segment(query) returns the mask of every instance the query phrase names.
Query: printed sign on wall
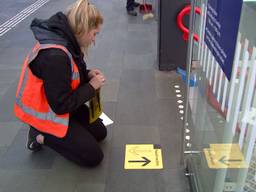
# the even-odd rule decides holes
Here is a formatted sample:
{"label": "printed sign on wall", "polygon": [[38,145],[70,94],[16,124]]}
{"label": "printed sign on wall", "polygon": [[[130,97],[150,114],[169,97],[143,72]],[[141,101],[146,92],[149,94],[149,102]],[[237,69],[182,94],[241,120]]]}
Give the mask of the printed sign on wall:
{"label": "printed sign on wall", "polygon": [[237,35],[238,31],[242,5],[243,0],[208,0],[207,11],[206,23],[205,32],[205,42],[217,61],[220,65],[228,80],[230,80],[231,76],[233,62],[235,50]]}

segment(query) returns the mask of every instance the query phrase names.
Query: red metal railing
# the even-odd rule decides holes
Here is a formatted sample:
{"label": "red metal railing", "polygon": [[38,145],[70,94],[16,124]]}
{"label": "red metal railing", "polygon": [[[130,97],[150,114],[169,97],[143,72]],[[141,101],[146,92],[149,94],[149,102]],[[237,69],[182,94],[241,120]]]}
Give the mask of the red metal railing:
{"label": "red metal railing", "polygon": [[[177,24],[179,28],[183,33],[183,38],[186,42],[188,39],[189,34],[189,30],[183,23],[183,18],[185,15],[189,15],[190,13],[191,6],[189,5],[188,5],[180,11],[177,17]],[[196,13],[200,15],[201,15],[201,9],[198,7],[196,7],[195,10]],[[194,40],[198,41],[199,39],[199,38],[197,34],[193,34]]]}

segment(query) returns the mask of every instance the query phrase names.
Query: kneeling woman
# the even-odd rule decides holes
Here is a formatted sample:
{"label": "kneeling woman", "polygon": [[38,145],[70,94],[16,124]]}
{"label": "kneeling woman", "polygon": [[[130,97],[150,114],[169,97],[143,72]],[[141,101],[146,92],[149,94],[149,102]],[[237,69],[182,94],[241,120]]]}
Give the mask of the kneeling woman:
{"label": "kneeling woman", "polygon": [[33,151],[38,151],[45,145],[51,148],[70,160],[82,166],[96,166],[103,160],[103,154],[98,144],[98,142],[103,140],[106,136],[107,132],[105,127],[100,119],[98,119],[92,123],[89,123],[89,114],[88,107],[84,104],[95,96],[96,92],[104,85],[105,78],[101,71],[97,69],[93,70],[87,70],[83,57],[90,45],[95,42],[96,35],[99,33],[103,20],[101,14],[95,7],[86,0],[79,0],[70,7],[66,13],[59,12],[46,20],[33,19],[31,27],[37,43],[25,59],[16,95],[16,99],[14,109],[16,116],[22,121],[28,124],[30,128],[28,135],[27,148]]}

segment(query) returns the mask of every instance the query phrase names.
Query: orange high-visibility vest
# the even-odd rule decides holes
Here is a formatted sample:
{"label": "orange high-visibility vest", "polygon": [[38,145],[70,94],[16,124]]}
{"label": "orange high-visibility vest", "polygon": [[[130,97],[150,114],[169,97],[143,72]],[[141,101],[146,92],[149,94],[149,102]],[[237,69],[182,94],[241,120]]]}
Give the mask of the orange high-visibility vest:
{"label": "orange high-visibility vest", "polygon": [[57,137],[61,138],[65,136],[67,132],[69,123],[69,113],[58,115],[52,111],[48,103],[45,93],[43,82],[43,80],[35,76],[29,68],[29,64],[35,59],[38,54],[40,50],[44,49],[55,48],[63,50],[69,57],[71,61],[72,77],[71,86],[73,91],[77,88],[80,82],[80,77],[77,65],[74,61],[71,54],[64,46],[53,44],[43,44],[37,43],[32,50],[25,59],[22,70],[16,94],[16,98],[14,108],[15,115],[22,121],[34,127],[40,131],[46,133],[53,135]]}

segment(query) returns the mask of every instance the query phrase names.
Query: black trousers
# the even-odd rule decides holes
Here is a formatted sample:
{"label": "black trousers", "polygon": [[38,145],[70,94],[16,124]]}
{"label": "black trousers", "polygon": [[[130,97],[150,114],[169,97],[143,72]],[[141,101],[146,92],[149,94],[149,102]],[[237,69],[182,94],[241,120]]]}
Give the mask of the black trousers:
{"label": "black trousers", "polygon": [[127,0],[126,8],[128,12],[129,11],[130,11],[134,9],[134,4],[135,0]]}
{"label": "black trousers", "polygon": [[102,160],[104,156],[102,151],[98,143],[104,139],[107,135],[107,131],[101,119],[97,119],[96,121],[89,125],[89,111],[86,105],[82,105],[74,114],[71,114],[70,119],[68,132],[64,138],[58,138],[54,136],[47,134],[42,134],[45,136],[44,143],[47,146],[51,148],[66,158],[72,161],[81,166],[95,166],[99,164]]}

